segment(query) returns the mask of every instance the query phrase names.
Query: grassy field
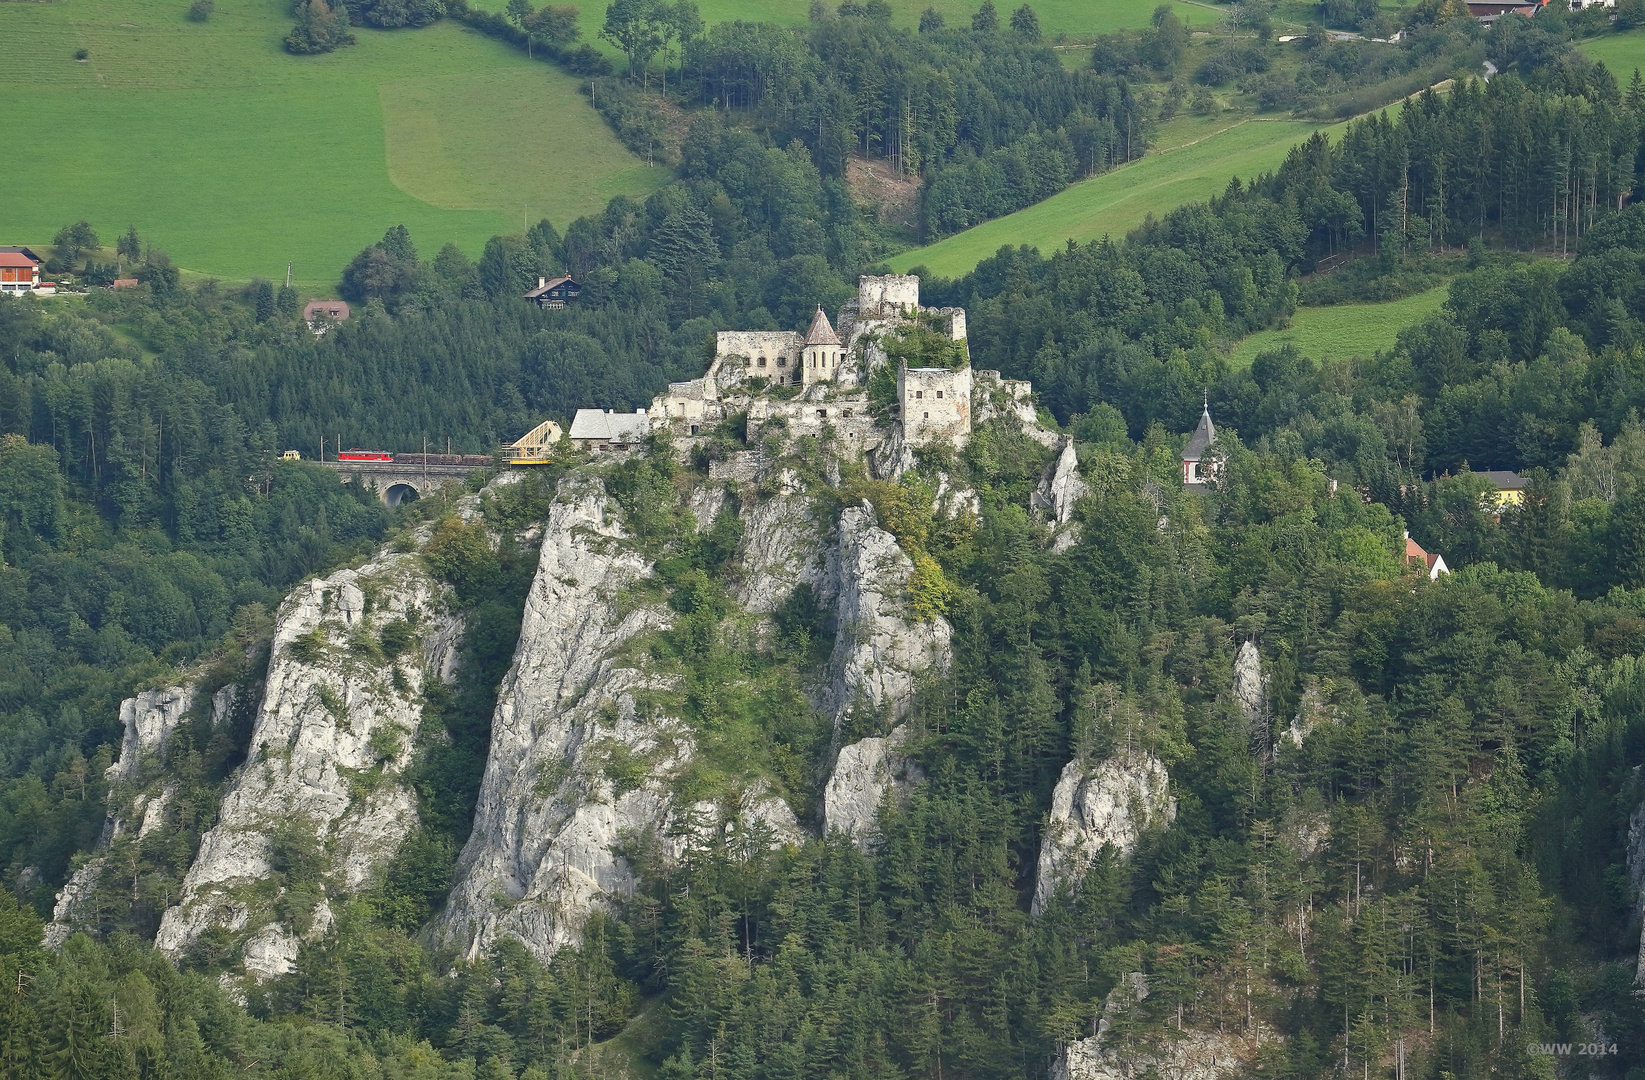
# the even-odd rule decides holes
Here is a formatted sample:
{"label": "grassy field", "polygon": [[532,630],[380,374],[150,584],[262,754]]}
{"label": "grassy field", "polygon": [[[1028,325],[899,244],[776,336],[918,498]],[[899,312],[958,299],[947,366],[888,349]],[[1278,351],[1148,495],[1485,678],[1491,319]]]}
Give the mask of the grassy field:
{"label": "grassy field", "polygon": [[1230,352],[1230,362],[1237,370],[1246,367],[1262,352],[1290,344],[1314,360],[1339,359],[1354,356],[1368,356],[1377,351],[1392,348],[1399,331],[1437,311],[1447,296],[1447,288],[1443,286],[1399,300],[1383,303],[1299,308],[1289,329],[1264,331],[1247,336]]}
{"label": "grassy field", "polygon": [[[1062,33],[1076,39],[1114,30],[1146,26],[1161,0],[1030,0],[1048,40]],[[794,26],[807,22],[811,0],[698,0],[700,14],[706,24],[737,20],[769,22]],[[896,25],[916,25],[924,9],[931,6],[943,14],[949,27],[967,26],[982,0],[890,0]],[[620,54],[597,39],[607,4],[602,0],[590,0],[578,4],[584,39],[600,46],[612,57]],[[1224,14],[1207,4],[1170,0],[1181,18],[1193,26],[1207,27],[1222,20]],[[472,7],[502,12],[508,0],[469,0]],[[1022,1],[996,0],[996,6],[1004,22]],[[830,10],[837,6],[837,0],[825,0]]]}
{"label": "grassy field", "polygon": [[1645,70],[1645,31],[1637,30],[1620,34],[1612,34],[1579,42],[1577,47],[1593,59],[1603,61],[1625,90],[1635,68]]}
{"label": "grassy field", "polygon": [[1107,234],[1119,239],[1151,213],[1157,216],[1182,203],[1221,194],[1232,176],[1250,177],[1278,166],[1291,146],[1320,129],[1334,135],[1338,129],[1306,121],[1210,119],[1194,117],[1166,124],[1159,147],[1138,161],[1073,186],[1047,200],[1013,214],[992,220],[927,247],[907,251],[889,261],[899,273],[920,265],[941,276],[961,276],[1004,244],[1028,244],[1048,253],[1070,239],[1087,242]]}
{"label": "grassy field", "polygon": [[[288,259],[306,290],[324,291],[356,251],[403,222],[425,255],[452,239],[476,258],[487,236],[520,228],[523,215],[547,216],[561,226],[621,193],[642,195],[668,179],[622,149],[599,116],[579,99],[576,80],[454,23],[391,33],[358,28],[359,44],[326,56],[299,58],[284,54],[280,41],[290,24],[288,0],[223,0],[205,25],[188,22],[184,0],[61,0],[55,3],[0,3],[0,63],[30,75],[28,104],[0,111],[0,144],[27,165],[28,184],[14,184],[0,203],[0,243],[44,244],[62,224],[86,217],[109,242],[130,223],[164,247],[183,268],[232,280],[283,275]],[[79,46],[90,50],[87,63],[72,59]]]}

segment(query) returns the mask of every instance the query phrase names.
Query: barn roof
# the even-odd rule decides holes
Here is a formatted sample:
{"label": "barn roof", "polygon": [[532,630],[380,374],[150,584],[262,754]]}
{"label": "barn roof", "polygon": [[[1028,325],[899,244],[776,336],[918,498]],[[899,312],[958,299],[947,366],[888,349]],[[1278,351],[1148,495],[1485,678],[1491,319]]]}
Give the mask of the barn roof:
{"label": "barn roof", "polygon": [[39,261],[20,251],[0,251],[0,266],[13,267],[27,267],[32,268],[39,265]]}
{"label": "barn roof", "polygon": [[650,434],[650,418],[643,409],[630,413],[587,408],[578,410],[574,417],[569,437],[573,440],[593,440],[627,442],[636,442]]}

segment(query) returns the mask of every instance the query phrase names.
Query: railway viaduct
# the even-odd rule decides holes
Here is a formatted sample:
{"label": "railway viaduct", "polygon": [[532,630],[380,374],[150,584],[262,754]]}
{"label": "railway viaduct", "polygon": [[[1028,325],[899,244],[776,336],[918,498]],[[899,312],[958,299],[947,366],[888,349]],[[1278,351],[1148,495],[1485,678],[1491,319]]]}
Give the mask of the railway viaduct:
{"label": "railway viaduct", "polygon": [[329,460],[322,463],[340,474],[342,483],[349,484],[357,474],[363,483],[373,487],[381,499],[392,508],[409,498],[420,498],[451,482],[461,484],[471,473],[487,466],[447,465],[426,465],[409,463],[340,461]]}

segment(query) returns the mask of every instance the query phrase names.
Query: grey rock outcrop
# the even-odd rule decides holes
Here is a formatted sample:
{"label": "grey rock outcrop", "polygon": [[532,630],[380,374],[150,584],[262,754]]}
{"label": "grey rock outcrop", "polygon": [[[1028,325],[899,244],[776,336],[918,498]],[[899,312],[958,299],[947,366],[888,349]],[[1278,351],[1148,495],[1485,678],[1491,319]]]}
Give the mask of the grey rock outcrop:
{"label": "grey rock outcrop", "polygon": [[120,756],[107,775],[112,782],[128,781],[136,776],[144,754],[157,754],[193,705],[194,692],[192,687],[173,687],[163,690],[145,691],[121,702],[120,715],[124,731]]}
{"label": "grey rock outcrop", "polygon": [[[431,578],[415,555],[384,552],[358,570],[343,570],[297,587],[278,611],[265,690],[254,721],[247,762],[231,781],[214,827],[208,831],[186,876],[180,902],[165,912],[155,944],[168,956],[179,957],[209,928],[218,925],[247,938],[243,954],[248,974],[260,980],[284,973],[297,949],[297,933],[277,918],[262,882],[272,875],[275,838],[290,827],[312,832],[324,849],[324,896],[353,893],[371,884],[417,823],[415,798],[401,776],[411,761],[422,718],[422,688],[426,679],[449,679],[454,672],[460,621],[451,611],[449,590]],[[405,620],[420,646],[399,656],[384,655],[378,643],[383,627]],[[324,930],[318,906],[309,920],[311,936]]]}
{"label": "grey rock outcrop", "polygon": [[1052,550],[1058,554],[1080,542],[1080,527],[1073,519],[1076,502],[1091,491],[1080,475],[1076,451],[1072,439],[1063,441],[1062,450],[1052,464],[1048,466],[1032,498],[1033,506],[1044,512],[1053,531]]}
{"label": "grey rock outcrop", "polygon": [[887,737],[870,737],[842,747],[824,791],[823,810],[825,831],[840,830],[861,847],[872,837],[878,810],[888,794],[897,799],[904,799],[924,775],[918,764],[899,750],[905,731],[898,727]]}
{"label": "grey rock outcrop", "polygon": [[[123,735],[120,757],[104,774],[111,784],[108,812],[97,848],[103,853],[125,833],[127,816],[139,820],[138,839],[160,825],[174,788],[160,780],[144,785],[143,767],[146,759],[151,764],[163,755],[165,744],[193,707],[196,690],[191,686],[176,686],[164,689],[144,691],[122,701],[120,709]],[[55,949],[82,925],[83,904],[93,895],[107,857],[98,853],[79,866],[56,894],[52,920],[44,929],[43,945]],[[234,698],[227,688],[215,697],[213,723],[220,722]]]}
{"label": "grey rock outcrop", "polygon": [[67,938],[79,929],[85,903],[93,893],[105,862],[105,856],[97,856],[88,860],[74,871],[61,889],[56,892],[52,920],[44,926],[42,943],[45,948],[58,949]]}
{"label": "grey rock outcrop", "polygon": [[1169,776],[1162,762],[1150,755],[1138,754],[1091,763],[1076,759],[1065,766],[1055,790],[1040,852],[1032,913],[1037,915],[1062,886],[1075,890],[1104,847],[1111,845],[1119,854],[1129,854],[1145,830],[1175,820],[1176,802],[1169,794]]}
{"label": "grey rock outcrop", "polygon": [[905,438],[901,422],[892,424],[890,434],[870,453],[869,462],[876,478],[890,480],[900,480],[902,476],[916,467],[916,461],[912,448]]}
{"label": "grey rock outcrop", "polygon": [[[1143,972],[1130,972],[1106,995],[1095,1036],[1071,1042],[1053,1061],[1049,1080],[1140,1080],[1146,1076],[1177,1080],[1217,1080],[1242,1073],[1257,1049],[1255,1042],[1229,1032],[1171,1028],[1121,1042],[1113,1036],[1113,1029],[1124,1013],[1146,1001],[1151,990]],[[1259,1025],[1258,1032],[1271,1040],[1278,1036]]]}
{"label": "grey rock outcrop", "polygon": [[861,705],[890,716],[894,723],[905,717],[912,703],[918,675],[927,670],[946,670],[951,658],[949,623],[940,616],[928,621],[911,620],[904,598],[913,563],[891,534],[876,525],[872,509],[867,506],[846,508],[839,523],[836,571],[837,593],[837,626],[824,707],[837,726],[851,708]]}
{"label": "grey rock outcrop", "polygon": [[954,518],[969,514],[972,518],[980,518],[982,510],[980,496],[973,488],[956,486],[948,473],[939,471],[938,476],[938,483],[933,502],[933,513],[939,517]]}
{"label": "grey rock outcrop", "polygon": [[1305,684],[1298,709],[1286,728],[1281,732],[1275,748],[1276,756],[1287,751],[1300,749],[1308,735],[1322,726],[1338,722],[1336,710],[1331,707],[1317,679],[1309,678]]}
{"label": "grey rock outcrop", "polygon": [[1268,719],[1268,713],[1266,693],[1267,688],[1259,651],[1255,643],[1248,640],[1240,646],[1233,665],[1233,691],[1236,702],[1251,732],[1266,734]]}
{"label": "grey rock outcrop", "polygon": [[765,499],[748,510],[737,560],[741,570],[732,590],[741,607],[753,614],[766,616],[778,608],[799,584],[810,584],[821,596],[829,587],[826,573],[824,531],[815,519],[809,502],[800,494],[784,494]]}
{"label": "grey rock outcrop", "polygon": [[1140,1080],[1145,1077],[1160,1077],[1172,1080],[1217,1080],[1242,1074],[1256,1047],[1234,1034],[1193,1029],[1179,1032],[1169,1029],[1144,1046],[1110,1046],[1102,1036],[1073,1041],[1052,1063],[1049,1080]]}
{"label": "grey rock outcrop", "polygon": [[[682,729],[641,710],[635,695],[667,687],[612,656],[627,641],[670,624],[666,610],[650,604],[621,609],[618,593],[651,574],[650,562],[629,546],[600,480],[573,475],[562,482],[547,524],[513,665],[501,684],[472,834],[459,859],[456,882],[436,935],[477,955],[499,934],[513,934],[541,957],[579,939],[583,923],[603,894],[631,890],[633,876],[614,850],[622,833],[659,829],[667,820],[669,799],[657,776],[680,759]],[[646,762],[644,782],[631,787],[610,780],[598,761],[602,754]]]}
{"label": "grey rock outcrop", "polygon": [[1071,439],[1065,440],[1058,456],[1047,468],[1033,498],[1035,508],[1046,511],[1048,519],[1056,525],[1065,525],[1072,521],[1076,501],[1090,491],[1080,475],[1076,451]]}

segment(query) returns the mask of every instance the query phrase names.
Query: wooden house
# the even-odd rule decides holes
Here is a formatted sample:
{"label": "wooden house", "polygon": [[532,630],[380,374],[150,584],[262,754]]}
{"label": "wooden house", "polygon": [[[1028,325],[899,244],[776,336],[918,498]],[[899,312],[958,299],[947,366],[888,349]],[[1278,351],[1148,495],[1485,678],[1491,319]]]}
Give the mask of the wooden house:
{"label": "wooden house", "polygon": [[18,247],[0,248],[0,293],[15,295],[33,291],[41,285],[41,260],[26,248]]}
{"label": "wooden house", "polygon": [[566,274],[550,280],[539,276],[537,287],[524,294],[524,298],[537,304],[543,309],[562,309],[577,299],[580,293],[581,285]]}

